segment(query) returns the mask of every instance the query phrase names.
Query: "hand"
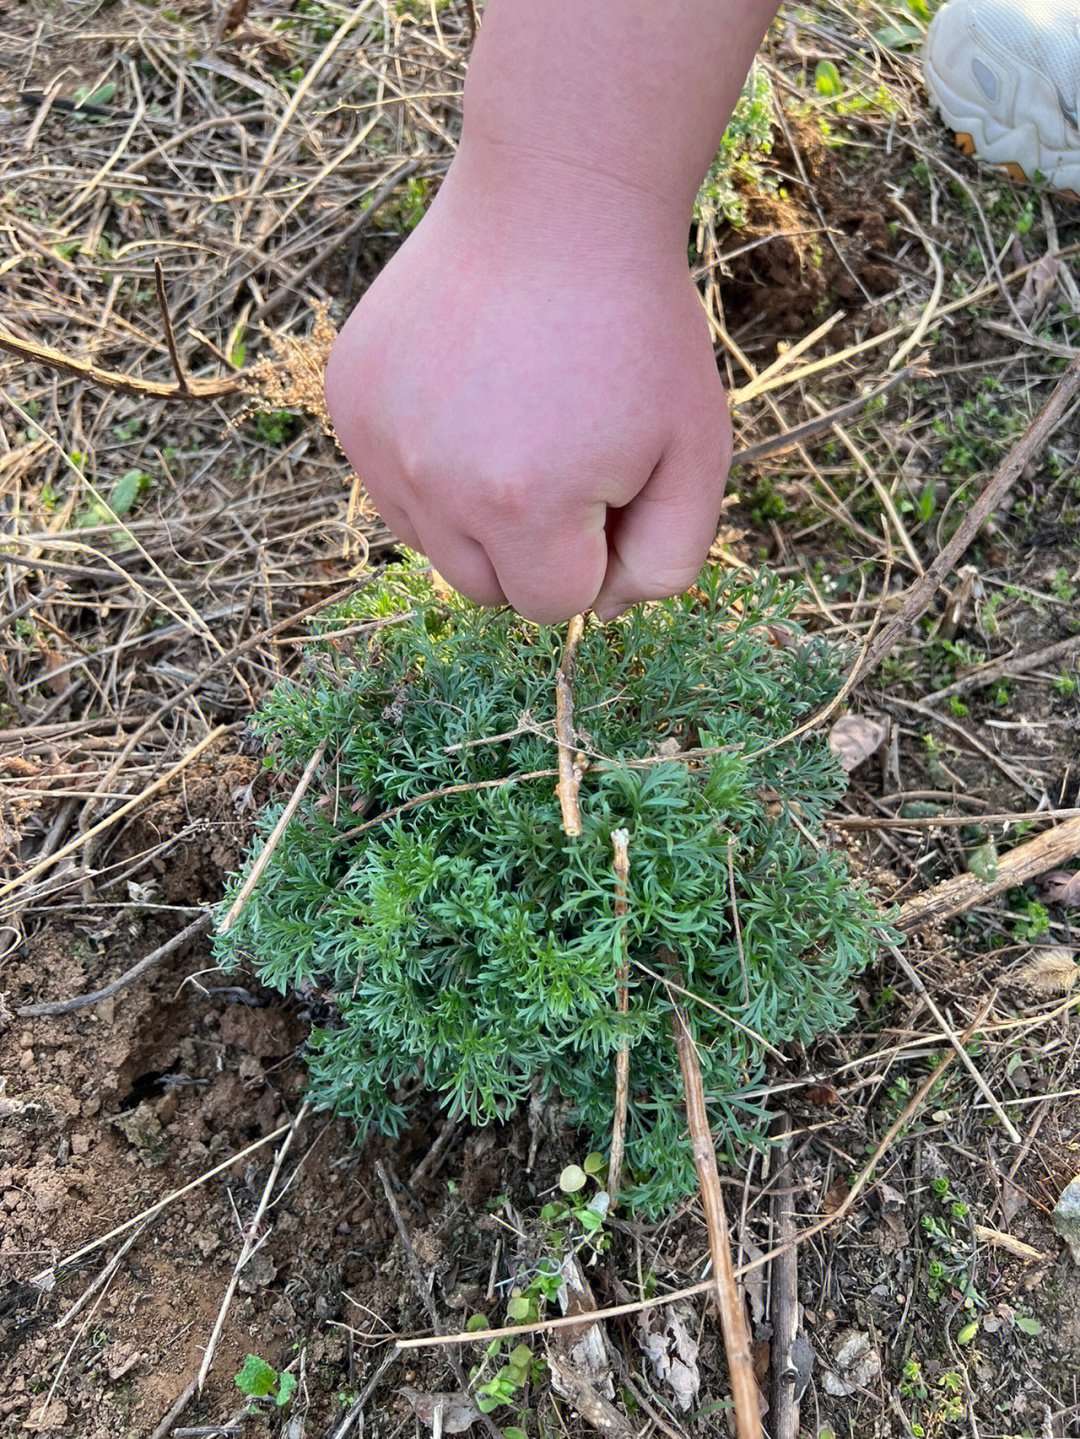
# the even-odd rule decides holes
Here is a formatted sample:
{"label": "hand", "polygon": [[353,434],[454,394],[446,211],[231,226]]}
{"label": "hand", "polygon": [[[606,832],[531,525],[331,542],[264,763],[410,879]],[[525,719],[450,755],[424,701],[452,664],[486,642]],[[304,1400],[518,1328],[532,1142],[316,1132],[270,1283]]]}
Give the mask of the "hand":
{"label": "hand", "polygon": [[527,218],[491,213],[493,203],[452,170],[428,216],[371,287],[340,335],[327,366],[326,395],[339,440],[388,526],[465,596],[486,606],[508,602],[529,620],[553,624],[591,606],[605,620],[639,600],[681,592],[693,582],[715,534],[731,448],[727,407],[703,312],[685,263],[685,226],[630,215],[628,205],[612,205],[583,225],[560,216],[559,187]]}

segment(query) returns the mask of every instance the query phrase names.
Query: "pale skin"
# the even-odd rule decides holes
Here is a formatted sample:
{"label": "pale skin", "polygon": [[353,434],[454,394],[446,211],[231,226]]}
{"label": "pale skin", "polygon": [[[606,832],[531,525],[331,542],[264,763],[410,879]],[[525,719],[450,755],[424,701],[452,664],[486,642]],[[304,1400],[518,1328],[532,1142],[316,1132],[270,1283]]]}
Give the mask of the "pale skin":
{"label": "pale skin", "polygon": [[777,2],[755,0],[490,0],[469,68],[459,151],[425,219],[369,289],[343,329],[329,360],[325,391],[339,440],[388,526],[465,596],[485,606],[509,603],[528,619],[553,624],[590,607],[605,620],[638,601],[681,592],[693,582],[715,534],[731,451],[730,424],[707,324],[686,264],[691,206]]}

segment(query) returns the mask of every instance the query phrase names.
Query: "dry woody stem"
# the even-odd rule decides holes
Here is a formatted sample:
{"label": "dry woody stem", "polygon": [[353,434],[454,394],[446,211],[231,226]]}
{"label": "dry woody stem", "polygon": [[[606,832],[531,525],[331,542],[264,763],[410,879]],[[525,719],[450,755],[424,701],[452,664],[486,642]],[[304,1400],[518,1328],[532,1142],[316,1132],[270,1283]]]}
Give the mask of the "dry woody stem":
{"label": "dry woody stem", "polygon": [[578,649],[584,632],[584,615],[577,615],[569,623],[563,657],[556,675],[556,730],[558,745],[558,781],[556,792],[561,806],[564,832],[571,837],[580,836],[582,830],[578,795],[582,771],[576,760],[576,732],[574,726],[573,681]]}
{"label": "dry woody stem", "polygon": [[672,1027],[683,1079],[687,1116],[704,1212],[731,1387],[737,1439],[757,1439],[761,1434],[758,1385],[755,1379],[743,1296],[735,1284],[729,1236],[696,1048],[683,1010],[673,1003]]}
{"label": "dry woody stem", "polygon": [[1032,838],[1000,858],[996,876],[989,882],[969,872],[946,880],[903,904],[895,921],[898,928],[910,932],[927,923],[942,921],[969,910],[1070,860],[1080,853],[1080,816],[1076,816]]}
{"label": "dry woody stem", "polygon": [[210,1370],[228,1310],[235,1292],[242,1269],[272,1229],[260,1234],[261,1225],[283,1164],[295,1136],[310,1108],[306,1101],[296,1114],[276,1154],[255,1214],[245,1231],[241,1252],[229,1282],[196,1379],[196,1390],[201,1391]]}
{"label": "dry woody stem", "polygon": [[910,587],[895,618],[883,629],[861,657],[854,672],[855,682],[865,679],[906,634],[931,602],[940,585],[1035,455],[1051,436],[1080,390],[1080,361],[1079,357],[1071,363],[1046,403],[998,468],[953,535],[924,574]]}
{"label": "dry woody stem", "polygon": [[311,756],[291,797],[274,826],[262,850],[235,899],[218,927],[218,934],[225,934],[238,918],[256,886],[310,784],[326,750],[326,742],[322,741]]}
{"label": "dry woody stem", "polygon": [[248,380],[239,374],[208,380],[193,379],[182,384],[148,380],[102,368],[66,355],[50,347],[20,338],[0,328],[0,348],[25,360],[107,389],[131,396],[189,403],[220,398],[245,391],[248,387]]}
{"label": "dry woody stem", "polygon": [[[619,1183],[624,1152],[629,1090],[629,1049],[625,1034],[620,1043],[616,1058],[614,1115],[607,1187],[610,1203],[614,1206]],[[612,832],[613,866],[616,879],[614,912],[617,919],[624,920],[627,912],[627,888],[629,875],[628,830],[619,829]],[[617,1002],[618,1011],[622,1016],[628,1014],[628,961],[625,955],[625,923],[619,926],[623,950],[617,972],[618,983]]]}

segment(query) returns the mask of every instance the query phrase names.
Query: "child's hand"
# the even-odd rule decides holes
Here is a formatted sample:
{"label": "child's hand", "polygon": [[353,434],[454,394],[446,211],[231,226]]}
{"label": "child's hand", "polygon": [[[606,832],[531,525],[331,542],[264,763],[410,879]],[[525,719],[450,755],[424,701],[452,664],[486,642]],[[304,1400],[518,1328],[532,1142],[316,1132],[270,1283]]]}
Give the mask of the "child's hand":
{"label": "child's hand", "polygon": [[638,600],[680,592],[692,583],[715,534],[730,453],[727,407],[701,306],[685,265],[685,226],[662,217],[632,216],[633,197],[597,207],[588,225],[568,222],[556,177],[526,217],[492,211],[490,183],[474,190],[452,170],[427,219],[378,278],[343,330],[329,362],[325,391],[340,441],[388,526],[464,595],[486,605],[508,601],[528,619],[555,623],[591,605],[606,619]]}

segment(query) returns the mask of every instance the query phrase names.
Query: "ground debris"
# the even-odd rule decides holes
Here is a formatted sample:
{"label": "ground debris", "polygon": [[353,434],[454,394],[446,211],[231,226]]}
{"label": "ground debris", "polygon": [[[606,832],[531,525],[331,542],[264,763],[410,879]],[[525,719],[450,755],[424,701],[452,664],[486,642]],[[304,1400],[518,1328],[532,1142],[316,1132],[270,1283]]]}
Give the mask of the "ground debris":
{"label": "ground debris", "polygon": [[872,1343],[868,1334],[854,1330],[847,1330],[842,1333],[833,1358],[833,1369],[825,1371],[821,1383],[827,1393],[836,1397],[846,1397],[867,1386],[882,1373],[881,1355]]}
{"label": "ground debris", "polygon": [[685,1413],[693,1406],[700,1388],[700,1375],[697,1362],[700,1347],[690,1331],[697,1321],[692,1309],[685,1305],[670,1305],[659,1311],[647,1311],[641,1315],[640,1326],[645,1352],[658,1382],[670,1389],[680,1409]]}
{"label": "ground debris", "polygon": [[885,742],[887,731],[884,724],[860,715],[849,714],[839,717],[831,727],[828,737],[829,747],[846,773],[851,773],[878,751]]}
{"label": "ground debris", "polygon": [[400,1391],[408,1401],[417,1419],[434,1428],[437,1411],[441,1410],[441,1431],[445,1434],[458,1434],[467,1432],[481,1417],[481,1413],[468,1393],[452,1391],[428,1393],[403,1385]]}
{"label": "ground debris", "polygon": [[1070,992],[1080,976],[1080,968],[1077,964],[1074,950],[1062,946],[1049,946],[1035,951],[1031,959],[1017,975],[1017,982],[1039,995],[1050,995]]}

